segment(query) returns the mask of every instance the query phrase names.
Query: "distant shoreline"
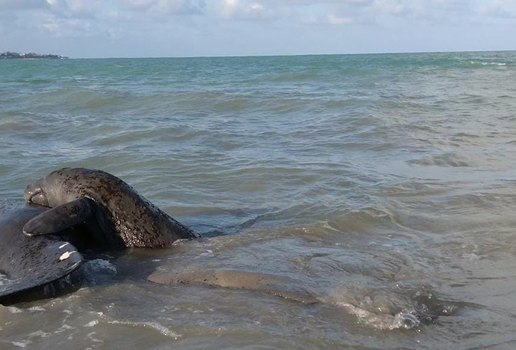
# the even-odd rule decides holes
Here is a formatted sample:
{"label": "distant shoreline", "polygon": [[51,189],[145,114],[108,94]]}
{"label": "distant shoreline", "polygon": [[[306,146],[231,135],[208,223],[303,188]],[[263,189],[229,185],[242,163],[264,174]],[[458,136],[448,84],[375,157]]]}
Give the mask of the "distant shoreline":
{"label": "distant shoreline", "polygon": [[2,52],[4,53],[0,53],[0,59],[67,59],[67,57],[59,55],[53,54],[46,54],[28,53],[6,52]]}
{"label": "distant shoreline", "polygon": [[514,49],[506,49],[504,50],[472,50],[450,51],[404,51],[365,52],[319,53],[302,53],[284,54],[280,53],[251,55],[246,54],[210,55],[170,55],[157,55],[115,56],[74,56],[68,59],[92,59],[96,60],[109,59],[184,59],[227,58],[257,58],[270,57],[268,58],[283,57],[310,56],[348,56],[393,55],[404,55],[427,54],[452,54],[450,53],[464,54],[510,52],[516,52]]}

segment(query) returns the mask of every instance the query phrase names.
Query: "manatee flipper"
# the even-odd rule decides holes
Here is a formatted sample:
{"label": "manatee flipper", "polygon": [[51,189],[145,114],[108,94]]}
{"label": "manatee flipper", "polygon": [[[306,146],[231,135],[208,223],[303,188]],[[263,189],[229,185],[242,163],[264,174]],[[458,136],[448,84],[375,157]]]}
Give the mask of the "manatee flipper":
{"label": "manatee flipper", "polygon": [[[77,251],[75,247],[67,242],[39,237],[30,238],[19,234],[20,239],[18,244],[19,250],[14,253],[11,257],[11,262],[17,265],[0,272],[0,304],[8,304],[33,298],[50,297],[59,292],[54,290],[60,286],[52,286],[51,283],[65,277],[78,268],[83,260],[82,255]],[[37,287],[48,285],[46,290],[36,290]],[[31,290],[35,291],[33,297],[27,292]],[[25,292],[28,295],[21,295]]]}
{"label": "manatee flipper", "polygon": [[57,233],[80,223],[86,220],[94,214],[94,202],[87,198],[80,198],[75,200],[47,210],[27,222],[23,227],[23,234],[30,236],[34,236]]}
{"label": "manatee flipper", "polygon": [[28,237],[21,233],[23,225],[31,219],[42,213],[44,209],[27,207],[19,209],[0,218],[0,304],[10,304],[21,301],[32,300],[53,296],[66,291],[68,281],[74,282],[72,278],[66,278],[80,266],[83,258],[73,245],[52,235]]}

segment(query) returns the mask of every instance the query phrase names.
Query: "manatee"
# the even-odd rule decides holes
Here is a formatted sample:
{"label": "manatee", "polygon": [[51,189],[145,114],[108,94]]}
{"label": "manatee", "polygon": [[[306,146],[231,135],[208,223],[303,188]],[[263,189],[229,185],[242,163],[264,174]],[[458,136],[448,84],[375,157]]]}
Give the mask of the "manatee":
{"label": "manatee", "polygon": [[[0,220],[0,304],[11,304],[16,302],[55,296],[61,292],[59,289],[61,282],[79,267],[83,260],[82,256],[72,244],[62,240],[57,236],[51,235],[36,237],[28,237],[22,233],[23,226],[30,220],[45,211],[44,208],[21,208],[3,216]],[[66,286],[68,281],[64,281]]]}
{"label": "manatee", "polygon": [[121,249],[130,247],[153,248],[164,248],[172,246],[175,241],[182,239],[190,239],[198,237],[194,232],[168,215],[139,194],[129,185],[115,176],[103,171],[80,168],[65,168],[51,172],[47,176],[28,186],[25,191],[24,196],[27,202],[50,208],[27,222],[22,229],[27,236],[37,236],[55,233],[83,222],[95,222],[97,227],[104,236],[104,242],[107,247],[113,249]]}
{"label": "manatee", "polygon": [[204,285],[234,289],[254,290],[278,296],[283,298],[308,304],[318,303],[320,301],[317,296],[316,292],[299,281],[289,277],[272,274],[241,270],[227,269],[209,269],[169,271],[163,269],[159,269],[147,277],[149,281],[159,284],[168,285]]}

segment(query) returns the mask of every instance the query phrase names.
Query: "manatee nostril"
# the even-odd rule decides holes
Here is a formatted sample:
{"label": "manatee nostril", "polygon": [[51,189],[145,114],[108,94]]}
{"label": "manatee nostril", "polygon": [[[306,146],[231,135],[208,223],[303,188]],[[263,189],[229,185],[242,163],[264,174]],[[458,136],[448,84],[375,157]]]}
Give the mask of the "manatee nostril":
{"label": "manatee nostril", "polygon": [[27,188],[24,193],[24,199],[28,202],[30,202],[31,198],[33,194],[33,191],[28,189],[29,188]]}
{"label": "manatee nostril", "polygon": [[33,188],[27,187],[24,193],[24,199],[28,202],[32,202],[33,197],[42,192],[40,188]]}
{"label": "manatee nostril", "polygon": [[32,187],[28,186],[24,193],[24,198],[28,204],[33,204],[45,206],[48,206],[48,202],[45,194],[41,187]]}

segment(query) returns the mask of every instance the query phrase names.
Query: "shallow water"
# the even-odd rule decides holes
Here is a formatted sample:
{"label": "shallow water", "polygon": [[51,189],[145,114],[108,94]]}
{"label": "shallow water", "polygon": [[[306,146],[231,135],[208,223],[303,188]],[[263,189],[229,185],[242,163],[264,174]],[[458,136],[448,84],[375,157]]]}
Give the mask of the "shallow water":
{"label": "shallow water", "polygon": [[[0,308],[0,348],[92,348],[162,349],[323,348],[384,349],[405,348],[510,349],[516,346],[514,327],[516,319],[516,215],[516,54],[512,52],[227,58],[0,61],[0,209],[2,214],[23,205],[22,195],[25,185],[63,165],[104,169],[124,179],[155,204],[208,238],[182,243],[168,250],[133,250],[121,255],[109,253],[87,263],[83,288],[62,297]],[[312,289],[320,303],[304,304],[259,291],[229,289],[197,285],[163,286],[145,280],[152,271],[209,269],[238,270],[274,274]]]}

